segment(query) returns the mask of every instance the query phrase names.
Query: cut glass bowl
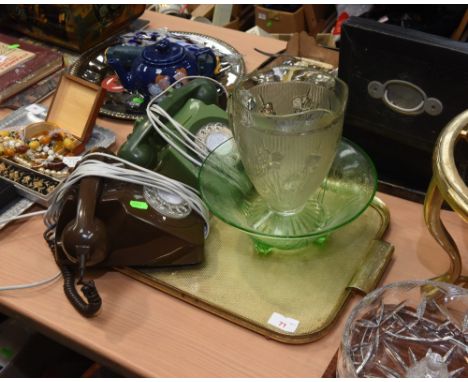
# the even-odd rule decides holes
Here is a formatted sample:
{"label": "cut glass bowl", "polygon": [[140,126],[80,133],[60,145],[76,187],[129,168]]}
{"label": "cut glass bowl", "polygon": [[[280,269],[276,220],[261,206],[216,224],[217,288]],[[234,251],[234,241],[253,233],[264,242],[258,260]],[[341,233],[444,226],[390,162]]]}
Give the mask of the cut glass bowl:
{"label": "cut glass bowl", "polygon": [[468,290],[451,284],[427,281],[408,281],[395,283],[376,290],[365,297],[353,310],[347,321],[339,351],[337,373],[337,377],[388,377],[392,378],[407,377],[435,377],[439,378],[460,377],[468,377]]}

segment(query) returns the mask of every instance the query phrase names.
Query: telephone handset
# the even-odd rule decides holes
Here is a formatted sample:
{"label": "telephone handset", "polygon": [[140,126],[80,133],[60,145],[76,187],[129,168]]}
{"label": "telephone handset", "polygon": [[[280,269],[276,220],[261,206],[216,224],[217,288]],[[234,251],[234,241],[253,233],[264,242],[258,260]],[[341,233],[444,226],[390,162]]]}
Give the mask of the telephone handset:
{"label": "telephone handset", "polygon": [[81,313],[86,316],[91,316],[97,313],[101,307],[102,301],[98,293],[93,281],[83,281],[85,267],[95,265],[103,261],[107,255],[108,245],[108,240],[106,228],[103,222],[95,216],[97,197],[100,193],[101,183],[99,178],[95,177],[88,177],[81,180],[78,193],[77,206],[76,215],[74,219],[69,221],[61,233],[60,241],[62,250],[68,261],[79,266],[79,277],[78,284],[83,284],[82,292],[87,301],[86,303],[77,292],[75,285],[75,273],[73,267],[62,259],[60,263],[64,279],[64,290],[67,297],[74,307]]}
{"label": "telephone handset", "polygon": [[[146,117],[136,121],[132,133],[127,137],[127,141],[123,143],[118,152],[119,157],[143,167],[150,169],[154,169],[161,159],[156,152],[167,144],[156,132],[151,122]],[[202,101],[208,105],[215,105],[219,103],[217,88],[211,81],[204,79],[194,79],[189,84],[174,90],[163,98],[159,104],[169,115],[173,115],[179,111],[189,99],[197,99]]]}
{"label": "telephone handset", "polygon": [[82,264],[88,266],[92,266],[104,261],[107,255],[108,247],[108,239],[106,226],[100,219],[95,216],[95,212],[97,200],[96,196],[100,194],[100,179],[96,177],[88,177],[81,180],[79,190],[77,205],[77,211],[75,219],[69,222],[62,232],[61,239],[63,250],[68,259],[72,262]]}
{"label": "telephone handset", "polygon": [[[56,225],[54,235],[46,232],[45,236],[54,252],[55,259],[63,273],[65,294],[74,307],[85,316],[92,316],[98,312],[102,303],[93,281],[83,281],[86,269],[94,267],[136,266],[143,267],[190,265],[202,262],[204,257],[203,251],[205,222],[188,204],[176,195],[132,183],[102,177],[90,176],[81,179],[78,185],[71,187],[63,197],[64,201]],[[78,276],[78,285],[83,285],[82,290],[86,303],[76,289],[75,281]]]}

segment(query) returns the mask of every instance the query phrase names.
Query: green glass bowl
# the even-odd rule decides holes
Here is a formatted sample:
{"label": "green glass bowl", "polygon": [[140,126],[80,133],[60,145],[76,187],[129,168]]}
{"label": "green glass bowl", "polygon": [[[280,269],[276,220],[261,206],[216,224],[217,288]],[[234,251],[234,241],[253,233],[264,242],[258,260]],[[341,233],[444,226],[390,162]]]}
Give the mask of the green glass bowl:
{"label": "green glass bowl", "polygon": [[333,231],[351,222],[363,213],[372,201],[376,191],[377,179],[375,167],[366,153],[356,145],[345,139],[341,140],[333,163],[327,176],[319,188],[308,200],[305,206],[300,212],[286,215],[273,211],[259,195],[245,173],[234,139],[230,139],[211,152],[204,162],[199,172],[199,188],[203,199],[212,213],[221,220],[247,233],[253,240],[256,250],[261,253],[268,253],[274,248],[285,250],[301,248],[312,243],[323,243]]}

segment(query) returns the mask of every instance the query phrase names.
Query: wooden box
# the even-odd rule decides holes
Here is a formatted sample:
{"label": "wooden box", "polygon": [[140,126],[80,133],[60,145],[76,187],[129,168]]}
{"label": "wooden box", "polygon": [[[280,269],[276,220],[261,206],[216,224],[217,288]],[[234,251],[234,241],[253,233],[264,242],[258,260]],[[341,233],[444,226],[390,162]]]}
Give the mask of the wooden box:
{"label": "wooden box", "polygon": [[79,78],[68,74],[64,74],[61,79],[55,93],[45,121],[28,125],[24,130],[24,139],[28,140],[45,132],[50,132],[58,129],[72,136],[74,140],[74,147],[70,151],[74,154],[78,154],[83,151],[85,144],[91,135],[100,108],[103,102],[105,92],[101,87],[83,80]]}
{"label": "wooden box", "polygon": [[[12,183],[19,194],[44,206],[48,206],[56,189],[69,174],[77,158],[75,156],[92,147],[109,147],[109,141],[105,141],[102,129],[89,140],[93,132],[98,111],[103,101],[104,92],[100,87],[65,73],[61,79],[46,116],[43,108],[34,104],[14,112],[19,115],[12,117],[7,117],[9,121],[3,123],[5,127],[0,130],[0,178]],[[45,118],[44,122],[34,122]]]}

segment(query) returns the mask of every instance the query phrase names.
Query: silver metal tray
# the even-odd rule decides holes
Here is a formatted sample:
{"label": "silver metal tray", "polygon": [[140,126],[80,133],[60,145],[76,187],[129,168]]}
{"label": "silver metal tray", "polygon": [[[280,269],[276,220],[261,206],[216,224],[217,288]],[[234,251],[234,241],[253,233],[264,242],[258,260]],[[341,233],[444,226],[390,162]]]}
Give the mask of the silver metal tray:
{"label": "silver metal tray", "polygon": [[[229,88],[237,84],[238,82],[245,73],[245,66],[244,61],[241,55],[235,48],[219,39],[205,35],[191,32],[169,31],[170,35],[176,38],[184,39],[201,46],[205,46],[211,48],[220,59],[222,64],[229,65],[229,68],[219,75],[216,79]],[[125,45],[126,43],[134,33],[132,32],[108,40],[83,54],[70,68],[70,74],[100,85],[104,79],[115,74],[112,68],[105,63],[104,54],[106,49],[111,46],[119,44]],[[114,93],[108,92],[105,98],[103,105],[100,110],[101,114],[119,119],[134,120],[139,117],[145,115],[146,107],[134,105],[131,108],[128,104],[129,100],[135,96],[132,93],[125,91],[121,93]],[[146,33],[161,32],[158,30],[143,30]]]}

